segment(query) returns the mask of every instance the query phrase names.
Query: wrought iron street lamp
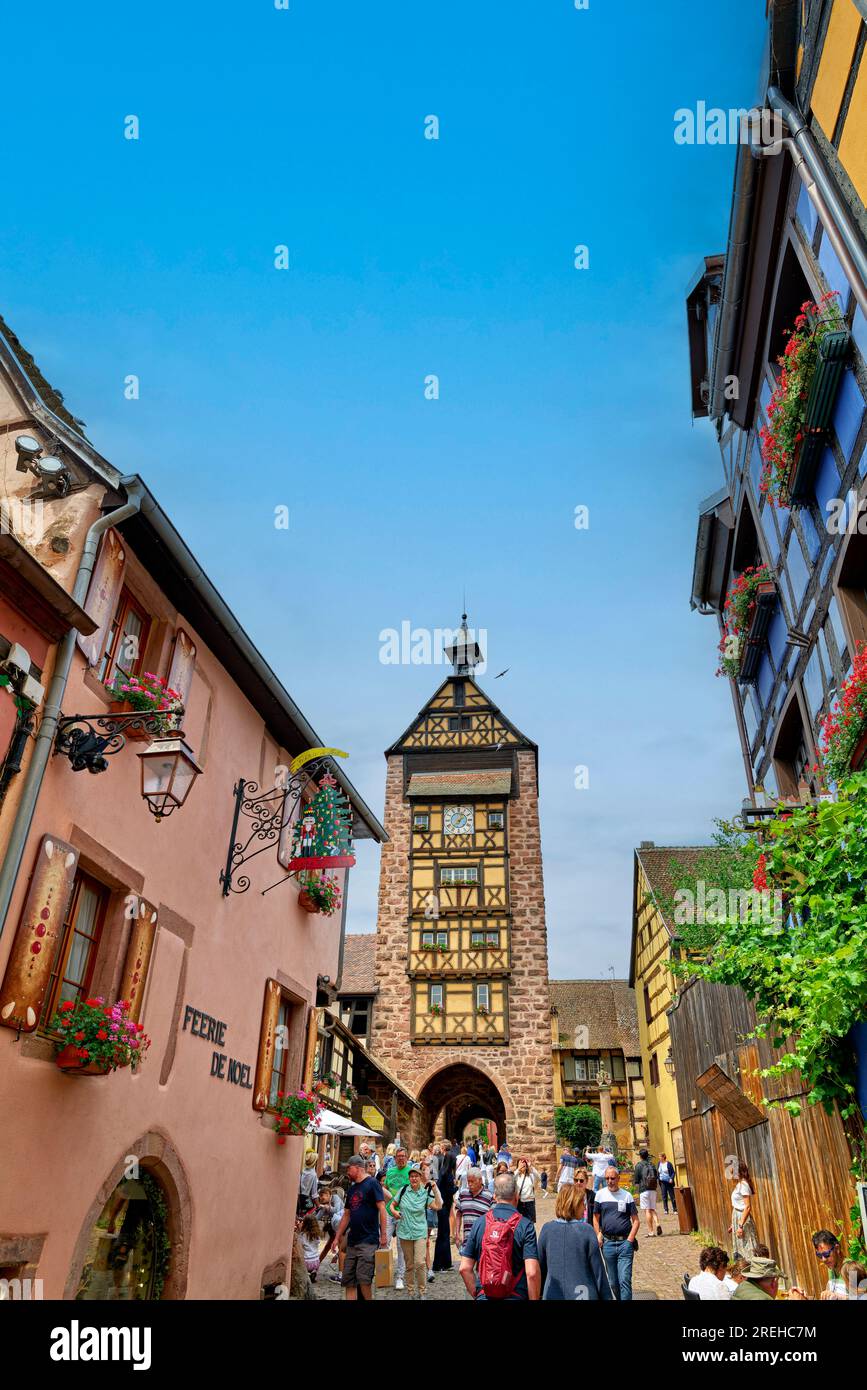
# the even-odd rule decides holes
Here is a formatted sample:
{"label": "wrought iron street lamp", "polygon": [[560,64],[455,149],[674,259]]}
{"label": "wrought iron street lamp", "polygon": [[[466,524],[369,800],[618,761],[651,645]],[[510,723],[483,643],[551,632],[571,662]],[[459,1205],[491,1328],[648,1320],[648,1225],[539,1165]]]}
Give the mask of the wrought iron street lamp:
{"label": "wrought iron street lamp", "polygon": [[[152,736],[148,747],[140,754],[142,795],[157,822],[184,804],[195,779],[201,770],[180,729],[165,730],[166,714],[136,711],[106,715],[79,715],[62,717],[58,723],[54,752],[67,757],[73,770],[98,774],[109,770],[108,758],[120,752],[126,745],[125,733],[136,731]],[[172,719],[177,719],[183,711],[173,711]]]}
{"label": "wrought iron street lamp", "polygon": [[675,1073],[675,1064],[670,1049],[664,1061],[664,1066],[670,1077],[673,1077]]}
{"label": "wrought iron street lamp", "polygon": [[195,780],[202,770],[180,732],[155,738],[147,748],[138,754],[141,764],[142,794],[157,822],[184,804]]}

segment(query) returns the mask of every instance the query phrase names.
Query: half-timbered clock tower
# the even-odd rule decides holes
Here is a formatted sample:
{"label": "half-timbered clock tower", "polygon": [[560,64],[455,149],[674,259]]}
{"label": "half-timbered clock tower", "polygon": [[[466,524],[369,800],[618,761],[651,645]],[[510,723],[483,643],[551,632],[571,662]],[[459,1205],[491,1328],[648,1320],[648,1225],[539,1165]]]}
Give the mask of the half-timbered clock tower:
{"label": "half-timbered clock tower", "polygon": [[387,753],[385,824],[389,838],[382,851],[376,954],[378,993],[371,1048],[419,1098],[412,1143],[424,1144],[436,1133],[458,1138],[470,1120],[490,1118],[515,1154],[527,1153],[539,1166],[552,1162],[554,1135],[546,926],[538,806],[538,748],[515,727],[484,692],[473,674],[482,653],[467,631],[465,614],[461,631],[447,651],[454,670]]}

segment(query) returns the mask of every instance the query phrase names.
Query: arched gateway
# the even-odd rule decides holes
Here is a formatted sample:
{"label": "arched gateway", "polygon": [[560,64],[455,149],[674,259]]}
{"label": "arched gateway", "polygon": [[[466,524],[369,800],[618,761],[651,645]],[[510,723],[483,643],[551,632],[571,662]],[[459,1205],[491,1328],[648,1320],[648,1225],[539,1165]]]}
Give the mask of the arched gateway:
{"label": "arched gateway", "polygon": [[414,1144],[425,1144],[437,1133],[460,1138],[469,1122],[476,1120],[491,1120],[495,1124],[497,1141],[501,1142],[507,1138],[509,1130],[509,1114],[513,1112],[511,1105],[507,1105],[496,1083],[478,1068],[462,1061],[442,1066],[421,1087],[417,1094],[422,1109],[416,1118]]}
{"label": "arched gateway", "polygon": [[537,794],[537,749],[485,695],[473,673],[482,655],[465,626],[447,650],[455,669],[387,754],[385,824],[389,838],[382,851],[376,955],[378,997],[373,1019],[372,1051],[417,1095],[422,1105],[413,1122],[412,1143],[428,1142],[438,1123],[455,1139],[470,1120],[491,1119],[514,1152],[526,1153],[539,1167],[553,1163],[553,1100],[547,946]]}

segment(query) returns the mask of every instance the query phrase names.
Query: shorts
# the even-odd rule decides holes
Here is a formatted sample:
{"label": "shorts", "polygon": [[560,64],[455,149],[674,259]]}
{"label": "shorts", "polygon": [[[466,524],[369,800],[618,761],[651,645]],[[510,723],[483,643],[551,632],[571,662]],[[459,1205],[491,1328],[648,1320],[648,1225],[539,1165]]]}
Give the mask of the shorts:
{"label": "shorts", "polygon": [[426,1219],[428,1229],[436,1231],[438,1228],[438,1211],[431,1206],[427,1208]]}
{"label": "shorts", "polygon": [[639,1195],[639,1205],[641,1210],[655,1210],[657,1203],[657,1193],[655,1189],[643,1191]]}
{"label": "shorts", "polygon": [[320,1265],[320,1261],[318,1257],[316,1258],[305,1258],[304,1262],[307,1272],[311,1274],[315,1274],[318,1272]]}
{"label": "shorts", "polygon": [[375,1257],[378,1245],[363,1245],[347,1246],[341,1283],[345,1286],[371,1285],[374,1281],[375,1265]]}

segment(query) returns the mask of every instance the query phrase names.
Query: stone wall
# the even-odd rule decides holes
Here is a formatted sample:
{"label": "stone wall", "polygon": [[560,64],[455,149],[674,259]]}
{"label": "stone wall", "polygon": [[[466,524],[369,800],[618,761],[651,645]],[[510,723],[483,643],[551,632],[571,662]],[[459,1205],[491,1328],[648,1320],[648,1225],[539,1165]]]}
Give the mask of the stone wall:
{"label": "stone wall", "polygon": [[[539,1168],[555,1164],[550,1010],[544,894],[534,752],[528,748],[518,751],[520,797],[509,802],[509,880],[512,917],[509,1045],[412,1045],[410,1037],[410,983],[406,974],[410,829],[411,806],[403,797],[403,762],[399,753],[388,757],[384,822],[390,838],[382,848],[376,956],[378,994],[373,1022],[372,1052],[424,1101],[424,1085],[434,1076],[455,1063],[478,1068],[498,1089],[505,1112],[507,1141],[513,1154],[527,1154]],[[412,1143],[424,1143],[433,1136],[425,1109],[416,1115]]]}

